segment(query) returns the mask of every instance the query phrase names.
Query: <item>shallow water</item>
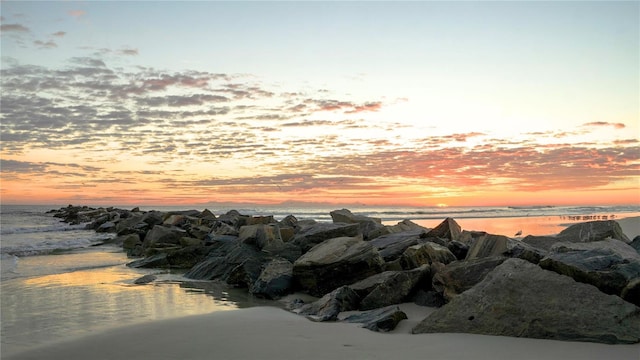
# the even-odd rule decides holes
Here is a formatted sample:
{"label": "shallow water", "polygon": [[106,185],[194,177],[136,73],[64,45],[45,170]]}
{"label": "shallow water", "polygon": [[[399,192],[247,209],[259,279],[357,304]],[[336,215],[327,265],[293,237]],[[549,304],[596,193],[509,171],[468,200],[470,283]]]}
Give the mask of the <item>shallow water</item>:
{"label": "shallow water", "polygon": [[[221,311],[269,303],[249,296],[244,290],[233,290],[212,282],[201,282],[184,279],[179,273],[148,269],[130,269],[125,264],[130,261],[121,250],[116,248],[96,248],[58,255],[35,256],[20,258],[13,278],[4,278],[1,283],[1,352],[3,356],[33,347],[114,327],[163,319]],[[134,285],[134,280],[146,274],[157,274],[156,282],[145,285]]]}

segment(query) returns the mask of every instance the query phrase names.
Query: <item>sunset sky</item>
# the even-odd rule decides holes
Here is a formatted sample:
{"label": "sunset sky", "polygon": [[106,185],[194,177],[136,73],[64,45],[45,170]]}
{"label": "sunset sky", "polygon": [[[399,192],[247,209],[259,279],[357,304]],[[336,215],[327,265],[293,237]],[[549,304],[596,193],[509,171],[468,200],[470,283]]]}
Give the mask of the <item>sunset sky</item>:
{"label": "sunset sky", "polygon": [[180,2],[146,1],[119,2],[69,1],[33,2],[1,1],[1,200],[3,204],[169,205],[223,203],[322,202],[336,204],[449,206],[514,205],[587,205],[640,204],[640,2]]}

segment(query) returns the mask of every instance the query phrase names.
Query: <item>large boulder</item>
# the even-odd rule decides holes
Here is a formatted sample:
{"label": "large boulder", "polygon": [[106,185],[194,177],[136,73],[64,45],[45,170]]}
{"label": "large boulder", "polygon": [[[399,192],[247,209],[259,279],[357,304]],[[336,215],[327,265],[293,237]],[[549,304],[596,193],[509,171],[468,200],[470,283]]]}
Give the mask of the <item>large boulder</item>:
{"label": "large boulder", "polygon": [[330,239],[314,247],[295,261],[293,271],[295,281],[305,291],[314,296],[321,296],[340,286],[352,283],[382,271],[384,261],[375,248],[368,242],[363,241],[361,236],[354,237],[342,237]]}
{"label": "large boulder", "polygon": [[389,332],[396,328],[397,324],[401,321],[408,318],[406,314],[397,306],[388,306],[388,307],[367,311],[351,315],[344,319],[345,322],[356,323],[362,323],[362,327],[377,332]]}
{"label": "large boulder", "polygon": [[179,245],[181,238],[187,236],[187,232],[185,230],[175,227],[167,227],[159,225],[155,225],[147,234],[144,239],[143,244],[143,248],[145,249],[157,247],[163,247]]}
{"label": "large boulder", "polygon": [[249,287],[249,292],[256,296],[271,299],[277,299],[291,292],[293,285],[293,264],[288,260],[281,258],[274,258],[265,265],[256,281]]}
{"label": "large boulder", "polygon": [[379,308],[407,301],[410,296],[415,293],[418,286],[425,278],[429,278],[430,268],[426,265],[416,269],[407,271],[387,271],[375,275],[348,286],[357,292],[362,299],[358,307],[361,310],[367,310]]}
{"label": "large boulder", "polygon": [[[623,290],[634,280],[640,278],[640,255],[632,247],[621,241],[611,239],[601,241],[585,243],[557,243],[552,247],[549,255],[541,260],[539,265],[543,268],[571,277],[577,281],[594,285],[607,294],[612,294],[622,296]],[[640,306],[640,298],[634,296],[634,291],[626,290],[626,300]]]}
{"label": "large boulder", "polygon": [[462,230],[459,224],[452,218],[447,218],[437,226],[426,233],[424,237],[432,237],[445,239],[452,240],[459,240]]}
{"label": "large boulder", "polygon": [[631,243],[627,236],[623,233],[621,228],[617,221],[611,220],[606,220],[602,221],[592,221],[575,224],[568,227],[555,236],[535,236],[529,235],[522,239],[522,241],[537,248],[549,251],[555,243],[562,242],[570,242],[581,243],[605,240],[609,238],[619,240],[627,243]]}
{"label": "large boulder", "polygon": [[594,286],[576,282],[571,278],[548,271],[521,259],[508,259],[491,272],[477,285],[454,298],[449,303],[433,312],[414,328],[412,333],[468,333],[575,341],[584,341],[606,343],[636,343],[640,341],[640,308],[615,296],[604,294]]}
{"label": "large boulder", "polygon": [[443,298],[449,301],[458,295],[471,288],[482,280],[490,272],[507,259],[504,257],[487,257],[464,261],[459,261],[453,262],[441,269],[433,276],[432,283],[433,289],[441,294]]}
{"label": "large boulder", "polygon": [[558,236],[562,241],[579,242],[587,242],[600,241],[609,238],[615,239],[629,243],[630,241],[626,235],[623,232],[617,221],[613,220],[604,220],[600,221],[591,221],[575,224],[570,226],[559,233]]}
{"label": "large boulder", "polygon": [[[301,229],[291,241],[302,249],[303,253],[308,251],[314,246],[332,238],[343,237],[353,237],[359,235],[359,224],[355,223],[315,223]],[[299,225],[302,222],[298,222]]]}
{"label": "large boulder", "polygon": [[468,260],[486,257],[502,256],[520,258],[537,264],[544,256],[545,252],[521,241],[512,239],[502,235],[485,234],[475,239],[469,249],[466,258]]}

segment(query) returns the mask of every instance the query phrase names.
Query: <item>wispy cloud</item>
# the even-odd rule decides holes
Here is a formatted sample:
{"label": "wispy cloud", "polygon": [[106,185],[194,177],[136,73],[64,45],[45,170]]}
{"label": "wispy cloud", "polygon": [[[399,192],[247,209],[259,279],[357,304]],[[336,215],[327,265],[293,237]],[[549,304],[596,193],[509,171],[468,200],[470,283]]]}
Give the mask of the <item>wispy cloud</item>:
{"label": "wispy cloud", "polygon": [[583,124],[583,126],[588,127],[609,127],[609,126],[613,127],[617,129],[621,129],[625,128],[625,124],[621,123],[614,123],[602,121],[598,121],[596,122],[591,122]]}
{"label": "wispy cloud", "polygon": [[0,31],[3,32],[13,32],[26,33],[31,32],[29,28],[21,24],[4,24],[0,25]]}

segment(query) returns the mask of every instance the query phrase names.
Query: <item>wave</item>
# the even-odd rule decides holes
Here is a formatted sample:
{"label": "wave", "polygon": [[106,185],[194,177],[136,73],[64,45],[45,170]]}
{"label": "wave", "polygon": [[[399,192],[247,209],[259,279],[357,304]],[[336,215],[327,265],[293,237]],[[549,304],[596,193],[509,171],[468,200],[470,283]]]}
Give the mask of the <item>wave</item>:
{"label": "wave", "polygon": [[86,228],[86,224],[73,225],[69,225],[65,223],[58,224],[45,226],[30,226],[16,227],[4,226],[0,231],[0,235],[23,234],[37,233],[58,232],[81,230],[83,230]]}

